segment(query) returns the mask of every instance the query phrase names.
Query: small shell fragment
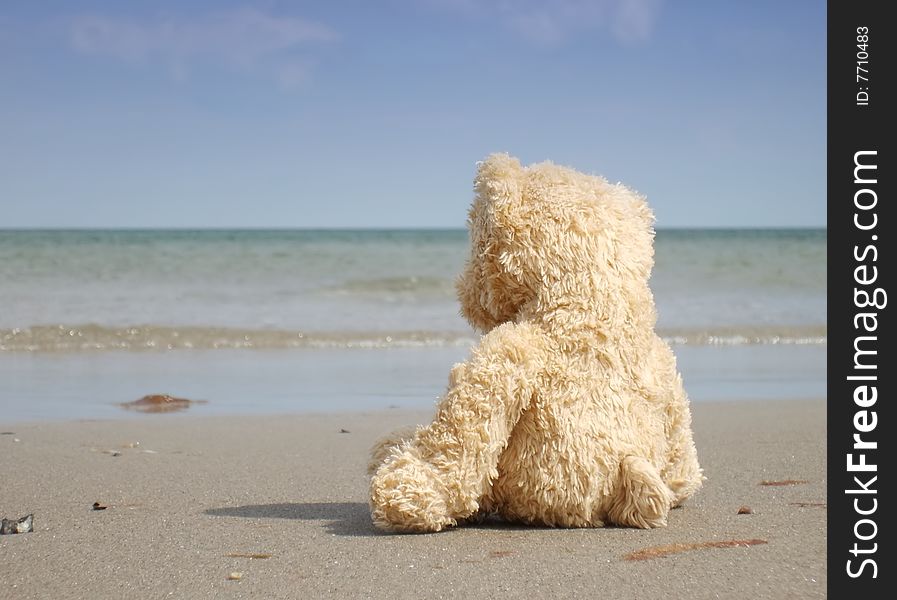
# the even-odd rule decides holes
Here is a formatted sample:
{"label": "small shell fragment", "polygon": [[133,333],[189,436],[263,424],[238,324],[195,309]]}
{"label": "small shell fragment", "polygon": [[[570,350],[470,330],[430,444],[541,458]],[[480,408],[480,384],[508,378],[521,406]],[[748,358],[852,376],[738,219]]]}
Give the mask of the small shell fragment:
{"label": "small shell fragment", "polygon": [[9,519],[3,518],[0,522],[0,535],[15,534],[27,533],[33,531],[33,514],[31,514],[19,519]]}
{"label": "small shell fragment", "polygon": [[232,572],[225,578],[228,580],[233,581],[237,581],[241,580],[243,576],[243,572]]}
{"label": "small shell fragment", "polygon": [[737,514],[741,515],[744,514],[753,514],[753,510],[750,507],[746,506],[742,506],[738,508]]}

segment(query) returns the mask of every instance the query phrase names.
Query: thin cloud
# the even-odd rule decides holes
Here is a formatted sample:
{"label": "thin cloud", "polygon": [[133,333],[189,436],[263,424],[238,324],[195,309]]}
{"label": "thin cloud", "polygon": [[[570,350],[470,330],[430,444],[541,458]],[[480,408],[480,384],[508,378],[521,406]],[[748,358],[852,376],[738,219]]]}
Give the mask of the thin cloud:
{"label": "thin cloud", "polygon": [[643,43],[652,37],[664,0],[556,0],[550,3],[539,0],[484,0],[477,2],[470,0],[415,0],[423,3],[434,10],[449,11],[470,19],[490,19],[530,41],[538,44],[549,45],[562,43],[573,36],[587,32],[606,32],[618,42],[626,45]]}
{"label": "thin cloud", "polygon": [[201,64],[209,64],[229,69],[249,72],[260,71],[268,73],[281,83],[295,84],[307,75],[308,60],[303,57],[309,49],[339,39],[337,33],[325,25],[296,17],[270,15],[251,7],[190,18],[168,16],[146,21],[142,21],[98,15],[83,15],[70,21],[70,41],[75,50],[88,55],[107,56],[125,61],[146,63],[163,62],[175,79],[185,79],[193,68]]}
{"label": "thin cloud", "polygon": [[613,18],[612,31],[617,39],[626,43],[637,43],[646,41],[651,37],[661,9],[662,0],[624,0],[619,2]]}
{"label": "thin cloud", "polygon": [[566,36],[566,29],[557,18],[550,14],[542,12],[540,13],[525,13],[509,16],[507,23],[516,31],[529,40],[546,44],[553,44],[561,42]]}

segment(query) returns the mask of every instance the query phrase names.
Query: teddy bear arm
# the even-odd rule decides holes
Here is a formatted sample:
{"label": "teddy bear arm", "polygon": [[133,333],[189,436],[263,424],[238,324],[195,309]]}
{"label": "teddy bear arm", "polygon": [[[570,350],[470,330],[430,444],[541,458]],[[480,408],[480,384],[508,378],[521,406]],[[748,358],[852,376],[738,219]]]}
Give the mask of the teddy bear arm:
{"label": "teddy bear arm", "polygon": [[678,506],[692,495],[702,486],[704,478],[702,469],[699,464],[692,433],[690,411],[687,404],[683,404],[672,426],[669,438],[669,450],[668,461],[662,473],[662,477],[675,495],[674,506]]}
{"label": "teddy bear arm", "polygon": [[673,507],[678,506],[697,491],[701,487],[704,480],[693,439],[690,404],[677,368],[674,355],[669,345],[655,334],[651,351],[650,362],[656,374],[657,401],[662,404],[664,413],[664,432],[666,439],[665,464],[661,465],[661,478],[672,491],[675,497]]}
{"label": "teddy bear arm", "polygon": [[417,426],[407,426],[396,430],[378,439],[374,444],[371,449],[367,472],[369,476],[373,475],[391,454],[412,439],[417,429]]}
{"label": "teddy bear arm", "polygon": [[487,334],[469,361],[456,366],[452,371],[449,387],[440,403],[434,421],[426,427],[419,429],[411,441],[392,452],[373,477],[371,487],[371,504],[373,521],[380,528],[397,531],[438,531],[476,513],[480,500],[498,474],[498,460],[508,441],[512,430],[531,399],[534,379],[528,354],[532,346],[520,326],[506,324]]}

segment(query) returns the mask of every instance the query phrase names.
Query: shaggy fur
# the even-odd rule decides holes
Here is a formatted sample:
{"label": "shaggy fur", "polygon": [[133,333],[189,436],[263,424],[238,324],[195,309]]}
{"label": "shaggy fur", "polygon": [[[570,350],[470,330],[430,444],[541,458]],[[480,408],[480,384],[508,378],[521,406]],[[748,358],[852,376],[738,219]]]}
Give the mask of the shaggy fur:
{"label": "shaggy fur", "polygon": [[568,527],[597,527],[608,524],[646,528],[665,526],[668,512],[698,490],[703,480],[692,438],[689,404],[669,346],[655,334],[656,312],[648,281],[653,262],[653,216],[643,199],[622,185],[545,162],[525,168],[514,158],[496,153],[480,164],[475,182],[476,197],[468,215],[472,253],[457,287],[464,316],[485,335],[468,360],[452,368],[447,389],[431,425],[384,439],[373,450],[370,506],[374,523],[381,529],[404,532],[436,532],[473,516],[493,514],[518,522]]}

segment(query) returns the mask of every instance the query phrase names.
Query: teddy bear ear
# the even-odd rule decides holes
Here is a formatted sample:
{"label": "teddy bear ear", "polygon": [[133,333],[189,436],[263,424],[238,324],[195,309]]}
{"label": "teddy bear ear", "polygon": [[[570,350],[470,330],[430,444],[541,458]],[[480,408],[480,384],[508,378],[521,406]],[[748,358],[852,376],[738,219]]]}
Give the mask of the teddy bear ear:
{"label": "teddy bear ear", "polygon": [[525,171],[519,160],[505,153],[496,153],[479,162],[474,186],[476,194],[484,203],[487,213],[491,215],[496,225],[500,226],[509,226],[521,200],[521,192]]}
{"label": "teddy bear ear", "polygon": [[510,156],[508,153],[501,152],[491,154],[481,161],[477,162],[477,179],[502,179],[511,176],[517,176],[523,169],[519,160],[515,157]]}
{"label": "teddy bear ear", "polygon": [[478,194],[493,201],[513,197],[518,191],[518,180],[523,172],[523,168],[519,160],[505,153],[495,153],[490,155],[484,160],[477,163],[477,172],[475,180],[475,189]]}

